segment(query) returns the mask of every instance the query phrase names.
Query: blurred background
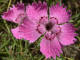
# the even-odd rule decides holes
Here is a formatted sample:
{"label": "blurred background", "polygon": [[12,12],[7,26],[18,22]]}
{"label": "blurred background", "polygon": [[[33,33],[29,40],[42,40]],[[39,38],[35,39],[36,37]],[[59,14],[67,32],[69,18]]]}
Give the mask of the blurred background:
{"label": "blurred background", "polygon": [[[2,13],[8,10],[10,6],[11,7],[14,3],[15,4],[18,2],[23,2],[26,6],[29,2],[30,4],[35,1],[36,2],[40,1],[38,0],[0,0],[0,60],[46,60],[44,56],[41,54],[40,49],[40,40],[39,40],[32,44],[29,44],[28,41],[22,40],[18,40],[13,37],[10,31],[11,28],[14,28],[18,25],[11,22],[8,22],[2,19],[1,17]],[[65,4],[63,5],[67,7],[67,10],[71,10],[71,18],[70,23],[71,21],[72,25],[73,23],[76,29],[76,33],[78,33],[78,36],[74,38],[78,39],[76,40],[78,41],[74,44],[69,46],[67,46],[62,49],[63,51],[63,53],[59,59],[57,56],[57,60],[80,60],[80,0],[62,0],[64,1],[58,0],[47,0],[47,1],[50,7],[51,4],[56,4],[58,2],[61,4]],[[42,2],[45,0],[41,0]],[[51,60],[53,60],[52,58]]]}

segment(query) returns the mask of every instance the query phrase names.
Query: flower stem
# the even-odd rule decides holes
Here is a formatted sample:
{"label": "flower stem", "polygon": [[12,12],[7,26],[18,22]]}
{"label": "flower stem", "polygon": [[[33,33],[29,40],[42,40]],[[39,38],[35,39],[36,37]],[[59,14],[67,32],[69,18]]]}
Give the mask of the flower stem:
{"label": "flower stem", "polygon": [[62,0],[59,0],[59,4],[62,5]]}
{"label": "flower stem", "polygon": [[11,4],[11,2],[12,0],[9,0],[9,5],[8,3],[7,12],[9,8]]}
{"label": "flower stem", "polygon": [[[12,39],[14,42],[15,44],[16,42],[10,31],[10,29],[6,21],[7,20],[3,20],[4,23],[7,30],[10,37],[12,37]],[[12,0],[9,0],[9,5],[8,3],[7,12],[11,4]]]}
{"label": "flower stem", "polygon": [[[7,20],[3,20],[4,23],[6,28],[7,28],[8,34],[10,34],[10,30],[6,21]],[[7,10],[7,12],[11,4],[11,0],[10,0],[8,5]]]}
{"label": "flower stem", "polygon": [[20,0],[20,3],[22,3],[22,0]]}
{"label": "flower stem", "polygon": [[48,9],[47,14],[48,12],[48,21],[49,19],[49,9],[50,3],[49,5],[49,0],[47,0]]}

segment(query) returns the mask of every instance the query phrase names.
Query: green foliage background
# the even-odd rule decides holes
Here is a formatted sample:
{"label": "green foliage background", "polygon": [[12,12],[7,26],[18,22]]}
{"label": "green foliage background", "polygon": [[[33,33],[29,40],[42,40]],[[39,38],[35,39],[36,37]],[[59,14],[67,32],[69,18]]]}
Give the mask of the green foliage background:
{"label": "green foliage background", "polygon": [[[41,54],[40,49],[40,39],[34,43],[33,44],[29,44],[29,42],[25,40],[18,40],[13,37],[10,31],[10,29],[16,27],[17,25],[13,23],[9,22],[6,21],[1,18],[1,16],[3,12],[8,10],[10,6],[13,6],[11,5],[18,3],[16,2],[21,2],[25,3],[26,6],[28,3],[31,3],[35,1],[37,2],[39,0],[0,0],[0,60],[46,60],[44,56]],[[76,37],[77,41],[74,45],[64,47],[63,50],[63,56],[62,54],[60,58],[57,57],[57,60],[80,60],[80,0],[62,0],[64,1],[58,0],[47,0],[48,5],[50,6],[52,4],[56,4],[58,2],[61,4],[63,4],[68,7],[66,8],[69,9],[73,12],[70,13],[72,14],[70,22],[73,23],[77,30],[76,33],[78,33],[78,36]],[[41,0],[42,2],[44,1],[42,0]],[[52,58],[51,60],[53,60]]]}

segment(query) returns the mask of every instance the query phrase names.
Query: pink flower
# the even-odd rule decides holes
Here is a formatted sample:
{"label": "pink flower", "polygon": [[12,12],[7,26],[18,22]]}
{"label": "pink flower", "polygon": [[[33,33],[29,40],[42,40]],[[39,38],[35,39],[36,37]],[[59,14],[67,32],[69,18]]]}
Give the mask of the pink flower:
{"label": "pink flower", "polygon": [[[61,45],[65,46],[68,45],[73,44],[76,39],[74,38],[76,35],[75,30],[71,23],[69,23],[70,16],[67,10],[66,12],[66,8],[63,8],[63,6],[59,6],[58,4],[54,6],[54,5],[50,7],[49,12],[50,12],[50,16],[48,21],[47,6],[45,2],[43,4],[39,3],[38,4],[34,3],[32,5],[28,5],[26,9],[27,11],[27,15],[29,19],[30,20],[31,20],[30,26],[31,25],[33,26],[29,27],[29,24],[27,24],[29,28],[27,28],[29,29],[25,28],[26,34],[25,35],[27,39],[31,42],[34,42],[38,37],[37,36],[39,36],[40,34],[40,36],[44,34],[44,36],[41,41],[40,46],[40,50],[46,57],[47,58],[51,58],[52,56],[55,60],[56,58],[56,56],[60,56],[60,55],[62,52],[61,47],[62,47]],[[34,30],[31,31],[33,31],[35,30],[36,32],[37,33],[34,32],[31,33],[30,31],[30,34],[26,33],[29,31],[26,31],[27,30],[31,29],[31,28]],[[34,37],[36,36],[37,34],[36,38],[34,39],[29,39]],[[36,27],[34,28],[36,29],[33,29],[32,27]],[[33,22],[34,24],[31,23]],[[34,33],[36,34],[34,35],[34,34]],[[23,31],[24,33],[24,30]]]}
{"label": "pink flower", "polygon": [[22,4],[19,3],[15,5],[14,5],[11,7],[10,8],[8,11],[3,13],[2,18],[7,20],[8,21],[14,22],[19,24],[21,21],[21,19],[22,21],[25,16],[25,9],[24,4],[20,3]]}
{"label": "pink flower", "polygon": [[[38,3],[32,3],[32,5],[28,5],[26,8],[26,13],[25,13],[27,16],[27,18],[23,19],[22,23],[23,24],[21,24],[16,28],[11,30],[14,36],[18,39],[22,39],[22,38],[26,40],[29,40],[30,43],[32,43],[36,41],[41,35],[45,35],[44,36],[41,41],[40,46],[40,50],[42,53],[43,54],[47,57],[45,58],[49,58],[53,57],[55,60],[57,55],[58,56],[60,57],[60,55],[62,52],[61,47],[62,49],[62,45],[63,46],[69,45],[74,43],[75,40],[76,42],[75,36],[78,34],[74,33],[75,31],[75,30],[72,24],[70,23],[69,22],[70,16],[67,10],[66,12],[66,8],[63,8],[63,6],[59,6],[58,4],[56,5],[52,5],[49,9],[50,15],[48,20],[48,13],[47,15],[48,8],[46,3],[44,1],[43,4],[40,2]],[[5,17],[2,18],[9,20],[10,21],[14,21],[16,20],[12,18],[13,16],[11,17],[12,16],[6,16],[8,17],[3,18]],[[22,16],[23,17],[18,17],[19,20],[22,20],[20,19],[24,17]],[[20,10],[23,11],[23,9]],[[20,14],[22,14],[21,11]],[[5,16],[5,15],[6,14],[2,15]],[[9,13],[8,11],[7,14]],[[16,14],[15,12],[14,15]],[[11,18],[9,19],[9,17]]]}
{"label": "pink flower", "polygon": [[21,29],[19,29],[23,24],[24,23],[25,25],[24,21],[25,23],[28,19],[27,20],[27,16],[24,4],[22,3],[16,3],[18,4],[14,5],[11,7],[10,8],[8,11],[3,13],[2,18],[8,21],[10,21],[18,24],[19,26],[17,28],[11,29],[12,32],[14,36],[16,36],[17,39],[22,39],[23,38],[23,34],[21,33],[16,33],[21,31],[18,31]]}

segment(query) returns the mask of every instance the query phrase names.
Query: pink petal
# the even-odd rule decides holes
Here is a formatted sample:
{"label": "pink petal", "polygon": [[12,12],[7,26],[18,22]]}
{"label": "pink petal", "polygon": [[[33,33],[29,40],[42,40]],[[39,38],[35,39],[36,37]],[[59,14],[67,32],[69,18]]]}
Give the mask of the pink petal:
{"label": "pink petal", "polygon": [[53,17],[57,19],[59,24],[64,23],[69,21],[70,17],[69,13],[67,13],[69,12],[65,10],[67,9],[62,6],[59,6],[59,4],[55,5],[56,6],[52,5],[50,8],[50,12],[49,10],[50,14],[50,17]]}
{"label": "pink petal", "polygon": [[11,31],[13,35],[16,39],[20,39],[24,38],[24,35],[20,32],[20,28],[18,26],[17,28],[11,29]]}
{"label": "pink petal", "polygon": [[35,1],[32,5],[28,5],[26,8],[26,12],[29,19],[37,22],[37,20],[38,22],[40,18],[45,16],[49,16],[47,14],[47,5],[44,1],[43,4],[41,2],[35,3]]}
{"label": "pink petal", "polygon": [[66,24],[60,25],[61,29],[61,33],[59,35],[59,41],[60,41],[62,45],[68,45],[73,44],[76,40],[75,36],[77,36],[77,33],[76,35],[75,30],[73,26],[71,25],[73,24],[67,23]]}
{"label": "pink petal", "polygon": [[60,53],[62,53],[61,47],[57,38],[56,37],[52,40],[48,40],[44,37],[41,42],[40,45],[40,51],[47,57],[45,58],[49,58],[54,57],[52,58],[56,59],[56,55],[60,57]]}
{"label": "pink petal", "polygon": [[[38,39],[41,35],[42,34],[40,34],[36,31],[36,27],[34,23],[28,20],[24,20],[23,24],[20,25],[18,31],[16,30],[12,30],[12,32],[15,38],[16,36],[17,39],[21,39],[22,38],[26,40],[29,40],[30,42],[31,43]],[[20,36],[21,34],[21,38]],[[15,32],[15,33],[14,34],[14,32]]]}
{"label": "pink petal", "polygon": [[[8,10],[8,11],[3,13],[2,18],[8,20],[6,21],[16,22],[14,23],[19,23],[20,22],[20,18],[19,15],[24,15],[24,4],[23,4],[17,3],[19,4],[13,5],[13,7]],[[18,17],[19,17],[19,18],[18,19]],[[16,19],[17,19],[17,20],[16,21]]]}

